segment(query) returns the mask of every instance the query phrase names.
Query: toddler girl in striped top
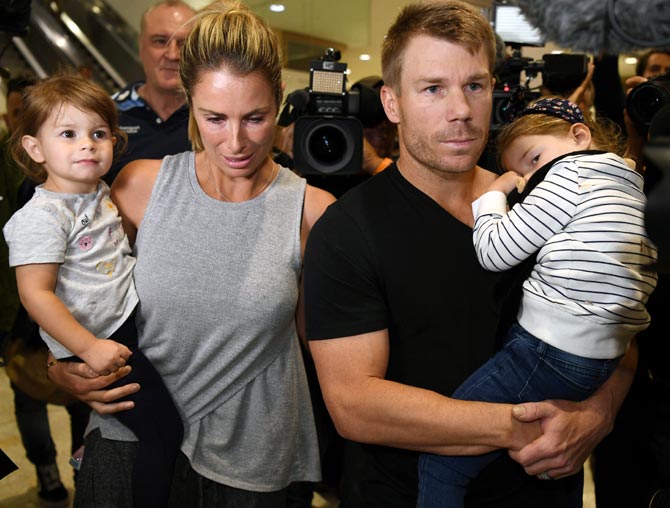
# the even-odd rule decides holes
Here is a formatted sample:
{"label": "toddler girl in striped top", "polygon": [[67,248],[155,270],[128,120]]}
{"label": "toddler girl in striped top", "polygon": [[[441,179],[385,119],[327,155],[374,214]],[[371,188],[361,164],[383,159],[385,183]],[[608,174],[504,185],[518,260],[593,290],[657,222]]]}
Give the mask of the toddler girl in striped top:
{"label": "toddler girl in striped top", "polygon": [[[627,160],[612,151],[617,136],[586,119],[578,107],[565,99],[543,98],[528,106],[517,120],[505,127],[498,137],[502,166],[507,169],[474,204],[474,245],[481,265],[489,271],[509,270],[530,259],[534,262],[529,276],[524,280],[517,321],[508,332],[503,348],[459,387],[452,397],[460,399],[516,403],[551,399],[584,400],[609,378],[634,335],[648,327],[650,319],[645,304],[656,284],[656,275],[650,267],[656,261],[657,251],[645,232],[643,180]],[[445,457],[425,454],[421,458],[419,508],[437,507],[462,507],[468,482],[502,451],[474,457]],[[424,503],[423,491],[432,493]],[[545,471],[538,478],[551,479]],[[510,210],[508,201],[518,201]],[[579,498],[574,506],[582,506]]]}

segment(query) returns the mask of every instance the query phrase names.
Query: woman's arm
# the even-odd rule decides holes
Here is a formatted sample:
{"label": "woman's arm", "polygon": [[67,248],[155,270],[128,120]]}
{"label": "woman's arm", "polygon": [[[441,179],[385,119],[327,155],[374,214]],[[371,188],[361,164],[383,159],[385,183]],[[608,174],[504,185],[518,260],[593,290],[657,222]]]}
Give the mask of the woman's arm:
{"label": "woman's arm", "polygon": [[145,213],[161,164],[162,160],[147,160],[135,160],[125,166],[115,179],[111,188],[111,198],[117,207],[123,223],[124,230],[132,246],[135,241],[137,232]]}
{"label": "woman's arm", "polygon": [[[303,257],[308,235],[312,227],[325,211],[327,207],[336,200],[334,196],[327,192],[321,189],[307,185],[305,193],[305,203],[303,213],[301,228],[301,258]],[[306,350],[309,351],[309,347],[306,340],[303,295],[303,284],[301,275],[300,281],[298,305],[296,312],[296,322],[298,335]]]}
{"label": "woman's arm", "polygon": [[321,189],[308,185],[307,184],[305,192],[305,200],[301,228],[301,257],[304,256],[304,251],[309,233],[316,222],[326,210],[328,206],[337,200],[333,195]]}
{"label": "woman's arm", "polygon": [[81,359],[96,373],[104,375],[114,372],[125,365],[131,353],[127,347],[115,341],[99,339],[79,323],[55,293],[59,266],[55,263],[21,265],[16,267],[16,277],[21,301],[30,315],[48,334]]}

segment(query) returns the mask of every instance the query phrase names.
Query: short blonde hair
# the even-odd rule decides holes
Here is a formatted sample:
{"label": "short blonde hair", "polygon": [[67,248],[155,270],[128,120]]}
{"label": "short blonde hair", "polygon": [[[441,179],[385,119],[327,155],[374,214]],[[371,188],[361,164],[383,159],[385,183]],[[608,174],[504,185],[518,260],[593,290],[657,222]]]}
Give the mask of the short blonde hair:
{"label": "short blonde hair", "polygon": [[384,84],[392,88],[400,95],[400,80],[404,51],[413,37],[420,35],[426,35],[464,46],[473,56],[482,48],[489,63],[489,69],[492,74],[495,61],[496,45],[494,32],[490,24],[477,8],[458,0],[440,0],[408,5],[402,10],[389,30],[382,46],[382,68]]}
{"label": "short blonde hair", "polygon": [[[277,38],[265,20],[251,12],[241,3],[234,3],[218,0],[207,6],[192,19],[193,24],[181,50],[180,71],[182,86],[189,104],[191,107],[193,90],[203,72],[217,70],[224,66],[232,73],[242,76],[261,71],[273,89],[276,106],[279,110],[283,96],[281,75],[282,59]],[[204,149],[199,131],[191,108],[188,131],[194,150],[200,151]]]}
{"label": "short blonde hair", "polygon": [[94,82],[74,73],[61,73],[40,81],[25,89],[23,98],[24,106],[24,111],[9,141],[9,150],[14,160],[29,178],[39,184],[46,180],[47,174],[42,164],[36,163],[23,148],[22,143],[23,136],[36,136],[40,128],[54,113],[58,114],[63,105],[71,105],[80,110],[98,114],[110,128],[112,135],[117,141],[115,151],[117,155],[125,146],[127,138],[126,134],[119,128],[117,108],[107,92]]}

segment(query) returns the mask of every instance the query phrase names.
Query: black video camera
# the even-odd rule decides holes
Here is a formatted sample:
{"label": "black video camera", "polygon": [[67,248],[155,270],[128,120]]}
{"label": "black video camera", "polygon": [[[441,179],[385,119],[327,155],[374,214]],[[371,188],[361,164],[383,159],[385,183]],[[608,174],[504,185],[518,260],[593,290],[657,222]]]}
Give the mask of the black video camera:
{"label": "black video camera", "polygon": [[360,103],[360,95],[357,90],[346,91],[346,76],[347,64],[339,62],[341,53],[331,48],[327,50],[324,56],[319,60],[312,61],[310,71],[309,97],[305,115],[299,117],[295,120],[294,143],[293,148],[295,168],[300,174],[341,175],[356,174],[361,170],[363,157],[363,123],[355,116],[359,113]]}
{"label": "black video camera", "polygon": [[626,99],[626,109],[631,119],[636,126],[640,127],[642,131],[646,131],[649,127],[653,118],[661,108],[670,103],[670,72],[652,77],[649,80],[638,85],[631,90]]}
{"label": "black video camera", "polygon": [[[588,56],[584,54],[544,54],[541,60],[534,60],[521,56],[520,46],[516,46],[512,55],[504,64],[499,74],[504,77],[496,85],[494,92],[493,110],[491,120],[491,128],[495,129],[513,121],[529,102],[540,97],[539,92],[530,90],[528,85],[540,72],[542,76],[542,86],[555,95],[565,95],[579,86],[585,78],[588,70]],[[526,77],[525,83],[521,83],[520,73],[524,70]]]}

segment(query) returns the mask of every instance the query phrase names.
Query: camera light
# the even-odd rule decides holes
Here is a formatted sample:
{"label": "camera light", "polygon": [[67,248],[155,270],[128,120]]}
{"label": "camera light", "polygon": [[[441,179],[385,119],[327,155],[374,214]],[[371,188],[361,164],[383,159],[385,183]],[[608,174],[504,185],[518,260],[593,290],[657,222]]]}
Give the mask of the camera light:
{"label": "camera light", "polygon": [[343,73],[329,71],[313,70],[312,75],[312,82],[311,87],[313,92],[318,93],[322,93],[340,95],[345,93]]}

